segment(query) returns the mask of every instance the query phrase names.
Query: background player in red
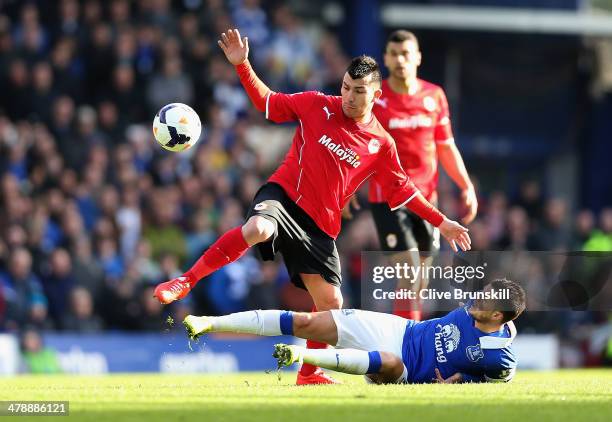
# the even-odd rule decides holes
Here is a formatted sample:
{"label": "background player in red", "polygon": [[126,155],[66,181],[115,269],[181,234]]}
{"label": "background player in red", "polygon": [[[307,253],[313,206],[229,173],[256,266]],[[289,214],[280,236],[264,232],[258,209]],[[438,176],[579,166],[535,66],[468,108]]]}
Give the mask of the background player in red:
{"label": "background player in red", "polygon": [[[470,249],[470,241],[467,230],[459,224],[446,218],[422,196],[406,175],[399,162],[394,142],[371,112],[375,98],[380,97],[380,72],[374,59],[364,56],[353,59],[343,80],[341,97],[324,95],[317,92],[307,92],[288,95],[271,91],[255,74],[248,61],[248,40],[241,38],[237,29],[222,34],[219,43],[229,62],[233,64],[248,95],[257,109],[265,112],[267,118],[276,122],[299,121],[293,143],[282,164],[255,196],[245,224],[231,230],[220,237],[184,275],[156,286],[155,295],[163,304],[183,298],[200,279],[243,255],[249,247],[257,244],[263,259],[273,259],[276,252],[281,252],[293,283],[309,292],[317,309],[321,311],[342,308],[340,264],[335,240],[340,230],[341,212],[347,201],[365,180],[373,176],[383,187],[390,207],[396,208],[406,206],[438,228],[454,248]],[[297,384],[329,383],[334,382],[313,365],[304,365],[298,375]],[[308,347],[325,348],[325,343],[308,342]]]}
{"label": "background player in red", "polygon": [[[417,77],[417,69],[421,62],[421,54],[416,36],[409,31],[399,30],[392,33],[388,39],[384,56],[384,62],[390,75],[382,84],[382,94],[373,108],[375,116],[395,140],[401,164],[413,182],[431,203],[437,204],[438,161],[460,189],[466,213],[461,222],[468,224],[475,218],[478,204],[474,188],[465,167],[462,157],[454,142],[446,97],[442,88]],[[436,228],[405,207],[392,211],[386,203],[385,192],[381,185],[374,180],[370,182],[369,199],[382,250],[395,252],[392,261],[409,262],[416,266],[431,263],[433,254],[439,250],[439,234]],[[394,314],[416,320],[421,320],[421,304],[419,300],[397,300],[394,305]],[[428,282],[426,277],[415,280],[401,280],[399,288],[408,288],[418,291],[426,287]],[[428,252],[427,256],[419,257],[419,251]]]}

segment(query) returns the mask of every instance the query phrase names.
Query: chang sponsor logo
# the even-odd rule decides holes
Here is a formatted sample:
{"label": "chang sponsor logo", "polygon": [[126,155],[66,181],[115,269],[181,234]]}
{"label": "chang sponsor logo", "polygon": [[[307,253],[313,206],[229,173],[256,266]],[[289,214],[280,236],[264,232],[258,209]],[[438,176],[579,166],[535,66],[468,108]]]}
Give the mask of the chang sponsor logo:
{"label": "chang sponsor logo", "polygon": [[436,324],[436,331],[434,337],[434,345],[436,353],[436,360],[441,363],[447,362],[446,354],[450,353],[457,349],[460,341],[460,332],[457,326],[453,324],[448,324],[446,325]]}

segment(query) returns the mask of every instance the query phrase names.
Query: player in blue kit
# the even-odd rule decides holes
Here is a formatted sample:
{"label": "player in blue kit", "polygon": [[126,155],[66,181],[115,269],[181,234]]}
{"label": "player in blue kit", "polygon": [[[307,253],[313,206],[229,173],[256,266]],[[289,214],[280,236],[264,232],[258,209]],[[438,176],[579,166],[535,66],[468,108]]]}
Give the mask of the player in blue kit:
{"label": "player in blue kit", "polygon": [[514,375],[517,362],[510,346],[517,332],[512,321],[525,310],[525,292],[518,283],[500,278],[485,286],[483,292],[495,291],[507,293],[475,299],[442,317],[419,322],[388,314],[350,309],[308,313],[273,310],[260,310],[243,312],[217,317],[186,316],[184,323],[190,336],[194,338],[209,332],[224,332],[247,333],[267,336],[290,335],[335,345],[336,349],[308,349],[294,345],[276,344],[274,355],[281,366],[288,366],[296,362],[302,362],[350,374],[365,374],[370,381],[377,383],[478,382],[510,381]]}

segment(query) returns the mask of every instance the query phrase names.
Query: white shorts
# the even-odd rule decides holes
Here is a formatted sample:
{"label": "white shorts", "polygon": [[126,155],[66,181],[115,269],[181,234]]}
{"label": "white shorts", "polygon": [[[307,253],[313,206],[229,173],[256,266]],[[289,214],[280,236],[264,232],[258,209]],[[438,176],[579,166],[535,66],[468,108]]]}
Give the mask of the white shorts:
{"label": "white shorts", "polygon": [[[337,348],[349,348],[367,351],[383,351],[392,353],[402,359],[402,345],[408,319],[407,320],[398,316],[383,313],[352,309],[342,309],[340,310],[330,310],[337,327],[338,341],[336,345]],[[407,375],[406,368],[403,376]],[[404,381],[398,378],[398,382]]]}

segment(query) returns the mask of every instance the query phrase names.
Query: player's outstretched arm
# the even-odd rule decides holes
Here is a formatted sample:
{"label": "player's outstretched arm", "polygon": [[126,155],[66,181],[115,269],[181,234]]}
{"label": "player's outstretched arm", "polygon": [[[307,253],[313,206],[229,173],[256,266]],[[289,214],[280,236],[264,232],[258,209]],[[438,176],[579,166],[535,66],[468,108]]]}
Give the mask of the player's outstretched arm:
{"label": "player's outstretched arm", "polygon": [[476,216],[478,205],[476,193],[465,166],[464,162],[460,153],[454,142],[441,145],[437,147],[439,161],[444,169],[462,191],[462,200],[467,210],[466,214],[462,219],[463,224],[468,224],[472,222]]}
{"label": "player's outstretched arm", "polygon": [[271,92],[268,86],[259,79],[252,68],[248,60],[249,46],[247,37],[241,38],[240,33],[238,29],[229,29],[226,33],[222,33],[218,44],[223,51],[228,61],[234,66],[242,84],[256,109],[263,112],[266,106],[266,98]]}
{"label": "player's outstretched arm", "polygon": [[418,190],[411,198],[406,205],[409,209],[420,217],[426,220],[438,228],[442,236],[447,240],[454,252],[458,252],[459,248],[466,251],[471,249],[471,240],[468,233],[468,229],[464,227],[455,221],[449,219],[427,200]]}
{"label": "player's outstretched arm", "polygon": [[443,221],[438,227],[440,233],[449,243],[454,252],[458,252],[458,247],[464,251],[471,250],[471,240],[468,233],[468,229],[456,222],[445,217]]}

